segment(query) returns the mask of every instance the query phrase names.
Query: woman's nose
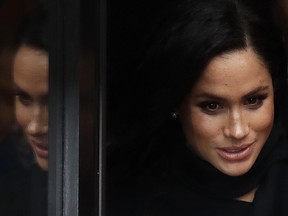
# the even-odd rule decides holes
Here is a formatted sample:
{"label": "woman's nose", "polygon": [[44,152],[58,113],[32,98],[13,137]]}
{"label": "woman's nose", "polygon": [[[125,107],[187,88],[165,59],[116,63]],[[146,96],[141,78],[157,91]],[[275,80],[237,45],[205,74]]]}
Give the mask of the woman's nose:
{"label": "woman's nose", "polygon": [[33,112],[30,121],[27,126],[27,132],[31,135],[45,135],[48,131],[48,114],[46,110],[38,107],[33,110]]}
{"label": "woman's nose", "polygon": [[230,113],[228,121],[224,129],[224,135],[227,137],[235,139],[239,139],[239,140],[244,138],[248,135],[249,131],[249,125],[245,117],[242,113],[238,111],[235,111]]}

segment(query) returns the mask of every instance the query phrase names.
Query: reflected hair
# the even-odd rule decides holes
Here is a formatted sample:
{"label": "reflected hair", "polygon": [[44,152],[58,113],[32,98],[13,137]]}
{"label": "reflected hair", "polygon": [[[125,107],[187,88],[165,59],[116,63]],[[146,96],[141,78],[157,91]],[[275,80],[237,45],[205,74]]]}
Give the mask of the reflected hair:
{"label": "reflected hair", "polygon": [[21,45],[25,45],[48,52],[48,39],[49,35],[48,20],[48,7],[46,2],[41,2],[28,14],[20,24],[18,30],[16,37],[15,45],[15,49],[18,49]]}

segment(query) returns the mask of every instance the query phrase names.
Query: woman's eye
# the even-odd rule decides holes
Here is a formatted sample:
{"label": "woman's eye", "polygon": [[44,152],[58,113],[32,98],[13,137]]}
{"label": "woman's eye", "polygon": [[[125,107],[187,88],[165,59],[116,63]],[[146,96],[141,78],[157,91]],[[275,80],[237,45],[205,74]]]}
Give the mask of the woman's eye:
{"label": "woman's eye", "polygon": [[203,102],[200,106],[205,112],[212,113],[216,112],[223,108],[224,107],[219,104],[220,103],[214,102]]}
{"label": "woman's eye", "polygon": [[30,96],[26,94],[20,93],[16,93],[15,96],[18,101],[25,106],[27,106],[31,104],[32,102],[32,100]]}
{"label": "woman's eye", "polygon": [[258,98],[254,97],[252,97],[247,100],[247,104],[251,105],[255,105],[259,103],[259,102]]}
{"label": "woman's eye", "polygon": [[245,105],[249,105],[248,106],[255,109],[256,108],[260,107],[263,103],[264,99],[268,96],[262,95],[258,95],[260,96],[254,96],[250,97],[245,101]]}

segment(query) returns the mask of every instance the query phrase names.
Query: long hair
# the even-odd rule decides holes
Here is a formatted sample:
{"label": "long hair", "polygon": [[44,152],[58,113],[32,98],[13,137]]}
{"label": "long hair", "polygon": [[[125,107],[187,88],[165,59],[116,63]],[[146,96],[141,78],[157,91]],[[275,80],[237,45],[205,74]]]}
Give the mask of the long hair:
{"label": "long hair", "polygon": [[44,2],[39,3],[31,12],[20,24],[16,37],[14,45],[14,49],[17,50],[21,45],[25,45],[44,51],[48,52],[49,46],[49,41],[48,41],[50,33],[49,30],[49,17],[48,6],[46,1],[42,1]]}
{"label": "long hair", "polygon": [[137,74],[137,78],[131,90],[133,94],[128,97],[135,102],[126,105],[132,107],[132,120],[127,124],[130,126],[118,141],[118,148],[126,149],[118,156],[124,158],[126,153],[132,159],[135,170],[140,168],[136,164],[144,164],[156,158],[168,148],[163,139],[168,140],[175,139],[176,135],[180,129],[178,123],[171,118],[171,112],[175,111],[203,72],[205,68],[214,57],[233,51],[252,48],[268,69],[271,75],[275,92],[275,116],[279,116],[283,106],[283,98],[286,91],[286,57],[281,35],[268,12],[261,10],[249,0],[182,0],[170,5],[171,7],[165,10],[162,23],[151,44]]}

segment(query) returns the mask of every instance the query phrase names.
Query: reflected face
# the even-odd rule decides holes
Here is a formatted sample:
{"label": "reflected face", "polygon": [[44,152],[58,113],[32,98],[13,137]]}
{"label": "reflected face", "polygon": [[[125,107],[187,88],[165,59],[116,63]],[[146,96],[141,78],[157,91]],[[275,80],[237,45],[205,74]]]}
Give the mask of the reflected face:
{"label": "reflected face", "polygon": [[48,109],[47,105],[48,89],[48,55],[46,52],[24,45],[17,51],[14,61],[13,70],[13,75],[15,90],[16,119],[22,128],[32,148],[38,164],[42,169],[47,170],[48,168]]}
{"label": "reflected face", "polygon": [[185,100],[179,110],[179,115],[182,127],[186,137],[188,147],[199,155],[199,157],[208,162],[224,174],[232,176],[237,176],[242,175],[249,171],[255,162],[271,131],[274,118],[274,96],[271,76],[263,62],[250,48],[246,50],[237,51],[219,56],[213,59],[206,68],[202,75]]}

